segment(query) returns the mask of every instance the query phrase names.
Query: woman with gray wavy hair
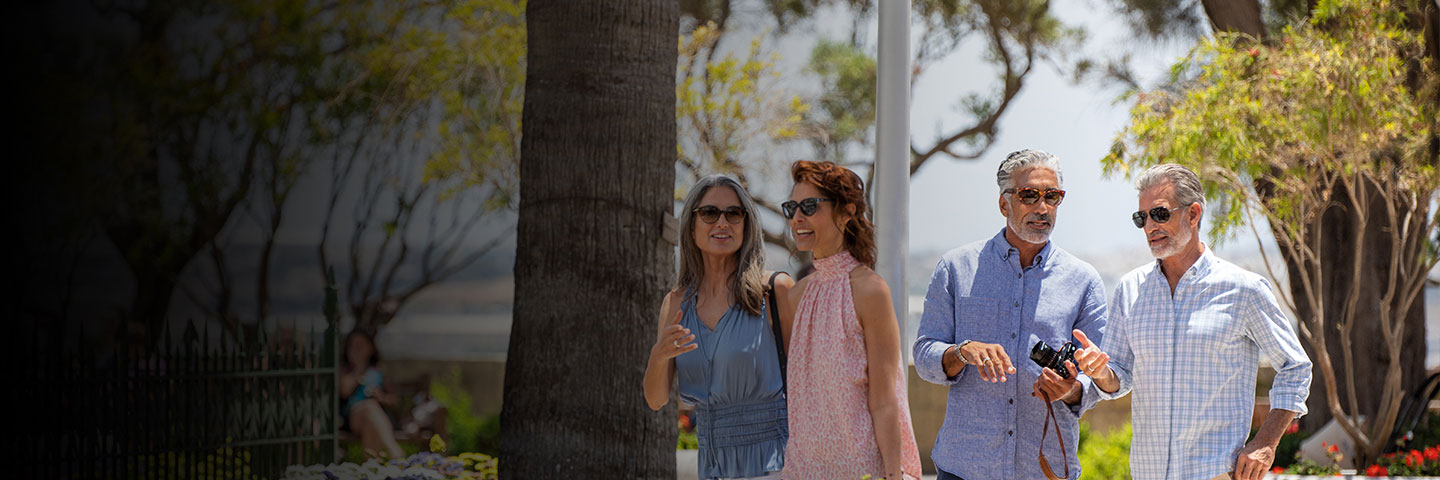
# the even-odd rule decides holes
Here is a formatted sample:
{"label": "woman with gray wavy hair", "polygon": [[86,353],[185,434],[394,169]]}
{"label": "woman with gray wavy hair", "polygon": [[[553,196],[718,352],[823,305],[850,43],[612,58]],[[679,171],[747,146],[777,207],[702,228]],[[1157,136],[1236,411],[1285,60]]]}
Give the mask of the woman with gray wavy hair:
{"label": "woman with gray wavy hair", "polygon": [[654,411],[667,404],[677,375],[680,398],[696,406],[695,423],[699,447],[698,458],[700,478],[777,478],[784,465],[784,451],[789,434],[781,355],[785,344],[781,332],[775,295],[786,296],[793,280],[764,272],[764,243],[753,200],[735,178],[719,175],[702,177],[687,195],[680,219],[680,269],[676,285],[662,302],[657,339],[651,351],[644,380],[645,398]]}

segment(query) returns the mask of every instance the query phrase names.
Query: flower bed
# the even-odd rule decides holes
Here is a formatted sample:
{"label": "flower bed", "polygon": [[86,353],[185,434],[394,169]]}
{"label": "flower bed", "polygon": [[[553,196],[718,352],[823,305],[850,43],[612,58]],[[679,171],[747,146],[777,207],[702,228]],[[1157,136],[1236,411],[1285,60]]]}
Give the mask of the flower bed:
{"label": "flower bed", "polygon": [[497,480],[497,462],[493,457],[478,453],[462,453],[456,456],[445,456],[438,453],[422,452],[405,458],[386,461],[372,459],[360,464],[349,462],[329,465],[289,466],[281,480]]}

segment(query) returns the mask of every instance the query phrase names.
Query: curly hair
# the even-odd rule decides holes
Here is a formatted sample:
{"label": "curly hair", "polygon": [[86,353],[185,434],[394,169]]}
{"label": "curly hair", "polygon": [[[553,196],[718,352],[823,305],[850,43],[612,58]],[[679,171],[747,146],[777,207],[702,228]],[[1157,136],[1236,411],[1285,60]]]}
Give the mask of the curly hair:
{"label": "curly hair", "polygon": [[792,179],[796,184],[807,183],[817,188],[828,198],[832,200],[836,212],[842,212],[847,205],[855,205],[855,214],[847,223],[841,226],[844,240],[843,248],[862,264],[874,269],[877,255],[876,238],[862,178],[854,172],[830,161],[816,162],[800,160],[792,164],[791,169]]}

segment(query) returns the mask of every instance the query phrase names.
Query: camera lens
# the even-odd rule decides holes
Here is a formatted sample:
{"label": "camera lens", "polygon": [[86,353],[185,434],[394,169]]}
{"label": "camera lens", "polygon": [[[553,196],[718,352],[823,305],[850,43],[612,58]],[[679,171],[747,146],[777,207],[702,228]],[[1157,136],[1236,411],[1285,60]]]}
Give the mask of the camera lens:
{"label": "camera lens", "polygon": [[1037,342],[1031,350],[1029,356],[1035,363],[1043,367],[1049,367],[1053,361],[1057,352],[1043,342]]}

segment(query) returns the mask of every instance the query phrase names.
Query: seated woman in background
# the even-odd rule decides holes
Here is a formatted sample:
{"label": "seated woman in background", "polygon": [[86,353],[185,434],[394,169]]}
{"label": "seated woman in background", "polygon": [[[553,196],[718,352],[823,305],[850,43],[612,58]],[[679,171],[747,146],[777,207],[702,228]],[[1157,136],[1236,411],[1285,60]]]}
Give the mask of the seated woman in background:
{"label": "seated woman in background", "polygon": [[397,403],[396,396],[383,390],[382,376],[378,368],[380,357],[372,336],[357,328],[347,335],[344,354],[339,375],[339,396],[345,399],[341,409],[341,416],[347,423],[348,429],[361,439],[362,445],[367,455],[378,456],[382,449],[389,458],[404,458],[404,453],[394,438],[393,425],[382,405],[394,407]]}

